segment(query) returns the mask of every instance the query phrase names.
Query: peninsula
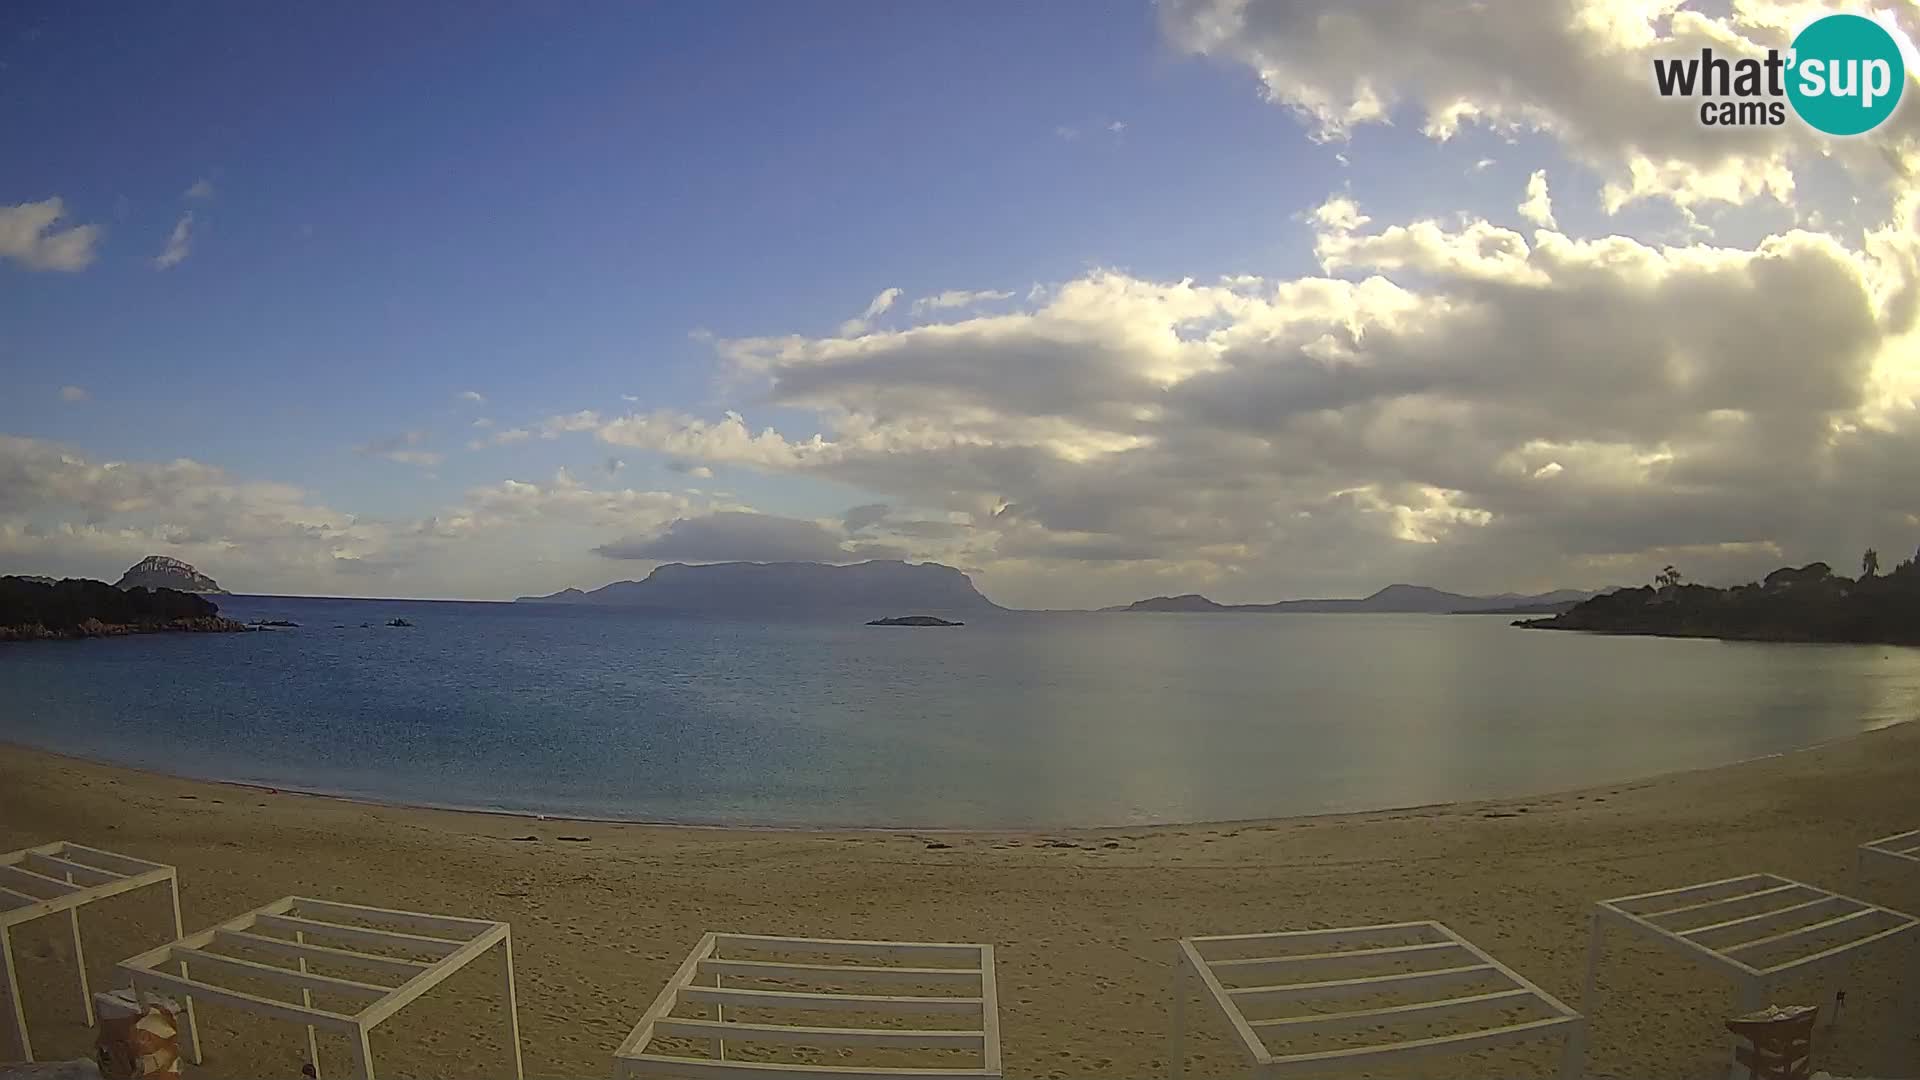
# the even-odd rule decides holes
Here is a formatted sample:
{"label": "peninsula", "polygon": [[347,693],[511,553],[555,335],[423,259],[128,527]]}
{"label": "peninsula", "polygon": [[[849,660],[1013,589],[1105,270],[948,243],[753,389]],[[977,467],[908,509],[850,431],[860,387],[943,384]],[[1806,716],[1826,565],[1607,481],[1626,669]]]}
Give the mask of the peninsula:
{"label": "peninsula", "polygon": [[1757,641],[1862,643],[1920,646],[1920,567],[1913,558],[1901,562],[1888,574],[1879,574],[1878,554],[1870,550],[1862,557],[1862,574],[1857,580],[1838,575],[1824,561],[1772,571],[1763,580],[1723,589],[1687,583],[1674,567],[1668,566],[1650,587],[1624,589],[1584,601],[1566,612],[1549,618],[1518,620],[1513,625],[1527,628]]}
{"label": "peninsula", "polygon": [[202,632],[237,632],[249,629],[240,622],[218,616],[218,605],[200,596],[171,589],[119,588],[97,580],[69,579],[50,584],[22,577],[0,577],[0,641],[14,641],[98,637],[173,631]]}

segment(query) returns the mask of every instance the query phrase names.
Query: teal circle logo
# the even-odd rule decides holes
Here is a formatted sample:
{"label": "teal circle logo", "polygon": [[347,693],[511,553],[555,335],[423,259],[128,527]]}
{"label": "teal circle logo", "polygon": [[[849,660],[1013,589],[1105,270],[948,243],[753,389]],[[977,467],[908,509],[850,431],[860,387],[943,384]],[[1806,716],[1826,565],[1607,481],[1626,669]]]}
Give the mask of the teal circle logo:
{"label": "teal circle logo", "polygon": [[1888,118],[1900,101],[1907,77],[1899,45],[1886,28],[1874,20],[1853,14],[1833,14],[1814,21],[1794,39],[1789,57],[1788,97],[1796,113],[1813,128],[1830,135],[1851,136],[1869,132]]}

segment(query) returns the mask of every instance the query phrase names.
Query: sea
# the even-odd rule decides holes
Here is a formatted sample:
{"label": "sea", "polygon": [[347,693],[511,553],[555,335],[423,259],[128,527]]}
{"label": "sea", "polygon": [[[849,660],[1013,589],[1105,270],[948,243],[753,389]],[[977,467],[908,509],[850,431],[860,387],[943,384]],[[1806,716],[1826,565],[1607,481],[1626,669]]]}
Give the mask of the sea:
{"label": "sea", "polygon": [[579,606],[236,596],[217,598],[227,616],[298,622],[299,627],[242,634],[175,634],[0,646],[0,741],[180,775],[416,805],[651,822],[780,826],[1017,829],[1200,822],[1377,809],[1552,792],[1785,753],[1920,716],[1920,650],[1872,646],[1739,643],[1522,630],[1501,616],[1012,613],[972,617],[960,628],[869,628],[856,619],[703,617]]}

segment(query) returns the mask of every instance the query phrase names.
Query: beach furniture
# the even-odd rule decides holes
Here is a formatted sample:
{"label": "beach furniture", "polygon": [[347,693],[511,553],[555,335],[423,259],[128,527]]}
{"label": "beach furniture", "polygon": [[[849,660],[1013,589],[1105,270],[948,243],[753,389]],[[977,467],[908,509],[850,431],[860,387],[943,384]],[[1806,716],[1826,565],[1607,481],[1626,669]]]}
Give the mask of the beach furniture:
{"label": "beach furniture", "polygon": [[[1867,947],[1892,944],[1920,923],[1912,916],[1772,874],[1753,874],[1597,902],[1593,913],[1583,1006],[1591,1014],[1604,933],[1610,926],[1636,933],[1728,976],[1735,984],[1741,1013],[1760,1010],[1776,982],[1840,961]],[[1736,1080],[1747,1076],[1747,1069],[1736,1060],[1729,1075]]]}
{"label": "beach furniture", "polygon": [[[667,1075],[681,1078],[856,1077],[865,1080],[938,1080],[942,1078],[998,1078],[1002,1076],[993,946],[976,944],[836,940],[706,932],[614,1054],[615,1078]],[[767,1044],[821,1048],[827,1057],[833,1064],[768,1060]],[[830,1014],[835,1026],[817,1026],[824,1021],[796,1022],[795,1015]],[[703,1042],[707,1056],[694,1055]]]}
{"label": "beach furniture", "polygon": [[1819,1011],[1818,1006],[1793,1006],[1780,1009],[1769,1008],[1756,1013],[1730,1019],[1724,1023],[1728,1031],[1747,1043],[1736,1050],[1736,1061],[1750,1071],[1755,1080],[1809,1080],[1812,1046],[1812,1035]]}
{"label": "beach furniture", "polygon": [[[375,1027],[472,962],[498,947],[513,1077],[523,1077],[509,924],[503,922],[388,909],[300,897],[287,897],[119,963],[119,971],[136,992],[182,995],[186,999],[185,1026],[192,1061],[201,1063],[201,1046],[190,1003],[195,998],[305,1026],[309,1061],[320,1073],[315,1028],[343,1034],[353,1042],[354,1076],[374,1080],[370,1034]],[[224,976],[298,992],[298,1002],[231,988],[218,981]]]}
{"label": "beach furniture", "polygon": [[1920,870],[1920,828],[1870,841],[1859,846],[1856,853],[1856,874],[1864,882],[1871,865],[1912,871]]}
{"label": "beach furniture", "polygon": [[1194,983],[1234,1031],[1258,1078],[1383,1068],[1419,1057],[1558,1037],[1565,1038],[1559,1075],[1565,1080],[1579,1076],[1584,1051],[1585,1019],[1553,996],[1440,923],[1423,921],[1328,929],[1183,938],[1177,943],[1169,1061],[1171,1078],[1179,1080],[1184,1069],[1185,1007]]}
{"label": "beach furniture", "polygon": [[0,993],[4,998],[14,1037],[23,1061],[34,1060],[15,963],[11,930],[20,923],[64,912],[71,931],[79,992],[89,1027],[95,1020],[77,911],[87,904],[153,885],[167,885],[175,934],[182,933],[176,869],[170,866],[62,841],[0,854],[0,969]]}

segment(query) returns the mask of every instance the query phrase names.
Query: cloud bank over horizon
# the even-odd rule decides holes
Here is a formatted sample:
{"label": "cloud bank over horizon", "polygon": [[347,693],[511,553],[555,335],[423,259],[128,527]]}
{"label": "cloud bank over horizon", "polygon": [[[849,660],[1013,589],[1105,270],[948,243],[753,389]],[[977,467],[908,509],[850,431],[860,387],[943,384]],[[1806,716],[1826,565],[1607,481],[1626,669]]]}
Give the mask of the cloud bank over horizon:
{"label": "cloud bank over horizon", "polygon": [[[1920,542],[1920,109],[1911,99],[1870,136],[1826,140],[1802,125],[1716,132],[1648,87],[1652,56],[1781,47],[1820,4],[1747,1],[1718,16],[1658,0],[1514,0],[1470,19],[1456,5],[1394,0],[1373,4],[1174,0],[1157,8],[1163,45],[1298,122],[1302,153],[1355,155],[1345,184],[1271,213],[1296,225],[1298,266],[1251,274],[1238,262],[1182,277],[1099,263],[1034,284],[1018,275],[867,287],[796,321],[755,314],[684,328],[706,359],[706,394],[640,392],[545,404],[451,372],[419,427],[351,444],[351,455],[410,483],[459,466],[506,477],[367,513],[334,506],[349,500],[194,459],[120,461],[44,437],[0,436],[0,557],[16,572],[82,572],[163,552],[249,590],[503,597],[643,576],[648,562],[907,559],[961,566],[994,601],[1013,607],[1091,607],[1195,590],[1227,602],[1366,593],[1397,580],[1480,594],[1636,584],[1671,562],[1696,580],[1730,582],[1819,558],[1847,570],[1865,546],[1902,555]],[[52,199],[0,208],[0,258],[82,279],[103,240]],[[1369,141],[1395,125],[1459,167],[1451,212],[1402,214],[1393,176],[1364,167]],[[156,264],[189,273],[187,213]],[[533,452],[576,455],[574,469],[531,473]],[[1522,179],[1486,166],[1489,139]],[[1903,8],[1897,25],[1920,34],[1920,15]],[[623,487],[647,467],[656,484]]]}

